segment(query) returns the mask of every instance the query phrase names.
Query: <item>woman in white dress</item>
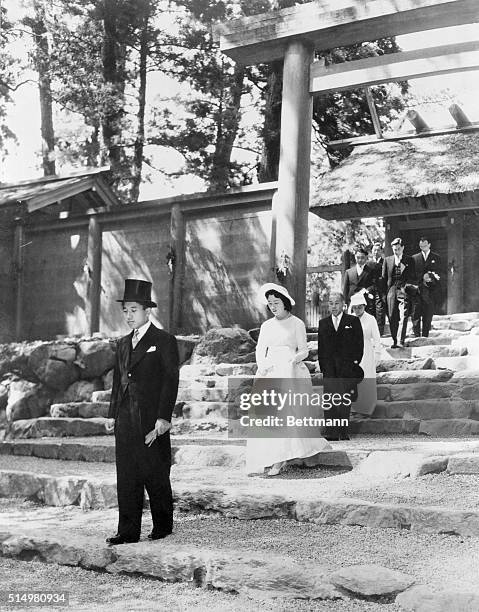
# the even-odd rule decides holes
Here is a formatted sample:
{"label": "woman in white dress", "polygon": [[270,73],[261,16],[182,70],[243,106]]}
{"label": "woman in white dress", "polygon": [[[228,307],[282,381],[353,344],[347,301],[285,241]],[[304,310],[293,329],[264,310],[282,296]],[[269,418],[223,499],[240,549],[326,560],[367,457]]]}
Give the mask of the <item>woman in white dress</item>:
{"label": "woman in white dress", "polygon": [[358,387],[358,398],[351,408],[354,412],[366,415],[371,415],[374,411],[377,401],[376,366],[377,362],[380,358],[382,349],[378,325],[375,317],[365,312],[366,302],[363,292],[358,292],[351,297],[351,312],[359,318],[363,329],[364,345],[363,357],[360,365],[364,372],[364,378]]}
{"label": "woman in white dress", "polygon": [[[285,379],[291,387],[294,379],[298,380],[297,390],[312,392],[311,377],[308,368],[303,362],[308,353],[306,329],[303,321],[291,314],[291,308],[295,303],[284,286],[268,283],[261,287],[260,292],[274,317],[264,322],[261,327],[256,349],[256,357],[258,368],[256,379],[268,378]],[[325,439],[320,436],[318,427],[318,437],[298,437],[290,428],[287,438],[247,438],[247,473],[263,473],[266,467],[272,466],[267,473],[270,477],[277,475],[288,461],[310,457],[331,447]],[[321,412],[318,408],[317,416],[322,417]]]}

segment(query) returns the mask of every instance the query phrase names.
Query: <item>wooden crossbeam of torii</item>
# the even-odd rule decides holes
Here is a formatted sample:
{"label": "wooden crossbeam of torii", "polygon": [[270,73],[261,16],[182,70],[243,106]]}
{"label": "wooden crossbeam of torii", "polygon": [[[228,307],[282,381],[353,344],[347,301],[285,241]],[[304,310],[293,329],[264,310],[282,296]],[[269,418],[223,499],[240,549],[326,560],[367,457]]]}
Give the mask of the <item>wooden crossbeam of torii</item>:
{"label": "wooden crossbeam of torii", "polygon": [[261,15],[232,20],[217,27],[221,51],[237,62],[247,65],[262,63],[284,58],[278,190],[272,202],[272,269],[281,261],[289,266],[284,282],[295,297],[298,315],[303,318],[305,306],[312,112],[312,95],[322,92],[360,86],[365,88],[376,83],[475,68],[479,61],[479,45],[473,43],[391,55],[326,67],[313,62],[315,50],[325,50],[386,37],[464,24],[479,22],[479,0],[318,0],[309,3]]}

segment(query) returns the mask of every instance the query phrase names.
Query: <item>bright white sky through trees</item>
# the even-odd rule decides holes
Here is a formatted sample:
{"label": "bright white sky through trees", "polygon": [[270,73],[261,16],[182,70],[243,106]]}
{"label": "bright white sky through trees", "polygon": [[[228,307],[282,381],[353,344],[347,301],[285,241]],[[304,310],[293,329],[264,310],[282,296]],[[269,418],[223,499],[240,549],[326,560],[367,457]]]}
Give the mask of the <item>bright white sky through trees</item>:
{"label": "bright white sky through trees", "polygon": [[[16,135],[18,144],[10,143],[7,155],[0,168],[0,182],[11,182],[40,176],[40,121],[37,86],[33,83],[26,83],[13,96],[14,102],[10,105],[7,120],[9,126]],[[452,119],[447,110],[450,103],[443,94],[446,89],[461,106],[472,121],[479,121],[479,111],[477,103],[479,96],[479,70],[443,76],[431,77],[410,81],[411,93],[421,96],[430,96],[435,102],[424,106],[420,109],[431,128],[452,123]],[[398,43],[403,50],[415,49],[422,45],[433,46],[479,39],[479,24],[397,37]],[[140,200],[203,190],[202,180],[197,177],[185,176],[172,182],[165,181],[160,173],[152,173],[153,182],[144,184],[140,192]],[[164,98],[179,92],[181,87],[161,74],[150,75],[148,95],[150,103],[158,96]],[[155,152],[148,150],[148,154],[152,156],[155,166],[171,171],[181,166],[182,157],[169,150],[157,148]],[[13,50],[22,60],[26,58],[26,49],[19,45]],[[64,167],[59,171],[67,172],[73,169]],[[9,14],[15,18],[14,11],[9,10]],[[186,91],[182,85],[180,91]]]}

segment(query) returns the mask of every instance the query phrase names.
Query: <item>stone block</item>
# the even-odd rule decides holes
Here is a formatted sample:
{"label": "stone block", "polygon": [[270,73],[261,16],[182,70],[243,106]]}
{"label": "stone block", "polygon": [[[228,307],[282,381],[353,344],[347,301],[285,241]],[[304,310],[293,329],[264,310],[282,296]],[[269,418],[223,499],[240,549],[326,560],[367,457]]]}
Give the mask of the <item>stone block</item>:
{"label": "stone block", "polygon": [[352,433],[365,434],[395,434],[418,433],[420,420],[412,420],[398,419],[368,419],[356,421],[350,423],[350,429]]}
{"label": "stone block", "polygon": [[45,479],[41,499],[46,505],[55,506],[63,506],[76,505],[79,503],[80,493],[86,479],[77,477],[64,476],[62,477],[50,477]]}
{"label": "stone block", "polygon": [[333,584],[359,596],[368,598],[373,597],[390,596],[403,591],[415,583],[415,579],[411,576],[402,572],[371,564],[359,565],[344,567],[333,573],[330,578]]}
{"label": "stone block", "polygon": [[420,434],[435,436],[462,436],[479,435],[479,421],[477,421],[466,419],[442,419],[440,420],[424,420],[420,422],[419,431]]}
{"label": "stone block", "polygon": [[79,413],[79,406],[82,404],[75,402],[65,403],[52,404],[50,408],[50,413],[51,417],[56,418],[68,417],[70,418],[74,417],[78,417]]}
{"label": "stone block", "polygon": [[444,591],[433,590],[428,587],[422,585],[418,585],[398,594],[395,601],[404,612],[471,612],[479,609],[479,592],[469,592],[448,590]]}
{"label": "stone block", "polygon": [[8,400],[6,408],[6,417],[8,421],[14,421],[42,416],[46,414],[49,408],[51,399],[47,391],[40,385],[29,381],[21,380],[15,380],[10,382]]}
{"label": "stone block", "polygon": [[79,407],[78,416],[82,418],[89,418],[102,417],[106,418],[108,416],[109,406],[109,402],[83,402]]}
{"label": "stone block", "polygon": [[427,358],[429,357],[434,359],[441,357],[459,357],[467,354],[467,347],[463,346],[459,344],[457,345],[439,345],[419,346],[412,348],[412,356],[415,358]]}
{"label": "stone block", "polygon": [[115,361],[115,351],[110,341],[94,340],[80,342],[78,346],[79,348],[78,362],[81,368],[81,378],[93,378],[100,377],[113,368]]}
{"label": "stone block", "polygon": [[242,363],[254,361],[255,342],[251,337],[246,330],[239,328],[213,328],[206,332],[195,347],[191,359],[191,364],[196,365],[207,364],[212,366],[223,363]]}
{"label": "stone block", "polygon": [[94,391],[91,396],[91,401],[94,402],[109,402],[111,398],[111,389],[107,389],[109,390],[104,390]]}
{"label": "stone block", "polygon": [[434,360],[430,357],[424,357],[426,358],[408,359],[383,359],[378,362],[376,366],[376,372],[387,372],[399,370],[431,370],[435,369],[435,365]]}
{"label": "stone block", "polygon": [[454,372],[450,370],[429,370],[419,369],[417,370],[395,371],[382,372],[377,374],[377,380],[378,384],[406,384],[432,382],[446,382],[453,376]]}
{"label": "stone block", "polygon": [[479,454],[462,454],[449,457],[447,468],[447,472],[451,474],[479,474]]}
{"label": "stone block", "polygon": [[203,419],[209,417],[216,417],[227,418],[230,405],[226,402],[195,401],[185,403],[182,409],[182,416],[186,419]]}
{"label": "stone block", "polygon": [[85,380],[80,380],[75,382],[69,386],[60,398],[58,398],[56,403],[82,402],[91,401],[93,393],[97,392],[103,388],[103,384],[101,379],[95,379],[91,381]]}
{"label": "stone block", "polygon": [[221,376],[229,376],[254,375],[257,370],[257,365],[254,361],[253,363],[235,364],[220,363],[215,367],[215,371],[216,375]]}
{"label": "stone block", "polygon": [[103,386],[104,390],[109,390],[112,388],[113,382],[113,374],[114,370],[112,369],[111,369],[102,376]]}

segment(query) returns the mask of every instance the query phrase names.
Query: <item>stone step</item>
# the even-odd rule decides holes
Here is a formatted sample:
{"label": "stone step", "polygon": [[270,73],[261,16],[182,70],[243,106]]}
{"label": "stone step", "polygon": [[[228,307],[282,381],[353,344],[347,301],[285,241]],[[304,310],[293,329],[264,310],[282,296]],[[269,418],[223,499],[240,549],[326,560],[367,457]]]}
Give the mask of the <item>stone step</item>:
{"label": "stone step", "polygon": [[92,401],[94,402],[73,402],[52,404],[50,408],[50,414],[52,418],[64,417],[75,418],[77,417],[84,418],[107,417],[109,409],[109,402]]}
{"label": "stone step", "polygon": [[399,418],[372,418],[370,419],[364,419],[352,420],[350,423],[350,432],[353,434],[381,434],[385,435],[390,434],[417,434],[419,431],[419,426],[421,422],[419,419]]}
{"label": "stone step", "polygon": [[412,383],[378,384],[377,389],[377,396],[378,400],[389,401],[404,401],[426,399],[450,398],[454,397],[460,399],[475,399],[469,395],[474,392],[473,385],[463,385],[450,381],[447,382],[430,382]]}
{"label": "stone step", "polygon": [[463,346],[459,342],[457,346],[453,345],[439,345],[419,346],[409,349],[413,358],[432,358],[435,362],[437,358],[451,357],[457,357],[467,355],[467,347]]}
{"label": "stone step", "polygon": [[229,393],[228,388],[223,388],[215,386],[213,387],[208,387],[201,385],[197,385],[193,386],[191,385],[179,390],[177,398],[177,402],[227,402],[229,398]]}
{"label": "stone step", "polygon": [[408,420],[451,419],[468,419],[479,420],[479,400],[422,399],[420,400],[381,402],[377,403],[371,418],[376,419],[404,419]]}
{"label": "stone step", "polygon": [[111,389],[107,389],[109,390],[102,390],[93,392],[91,398],[92,402],[110,402],[111,396]]}
{"label": "stone step", "polygon": [[479,421],[466,419],[461,419],[447,419],[443,420],[439,419],[433,420],[425,420],[421,421],[418,431],[421,434],[432,436],[462,436],[479,435]]}
{"label": "stone step", "polygon": [[440,357],[434,358],[434,363],[438,369],[447,369],[455,371],[459,371],[479,369],[479,356],[469,356],[465,356],[447,357]]}
{"label": "stone step", "polygon": [[398,358],[390,357],[387,359],[382,359],[376,364],[376,372],[386,372],[398,370],[425,370],[436,369],[435,361],[432,357],[418,358]]}
{"label": "stone step", "polygon": [[[58,439],[50,440],[46,439],[36,440],[13,440],[0,442],[0,455],[7,455],[28,456],[49,459],[58,459],[64,461],[78,461],[115,463],[115,451],[114,440],[110,437],[103,440],[93,442]],[[179,444],[173,437],[172,444],[172,464],[196,467],[203,466],[219,466],[236,468],[244,466],[246,451],[244,441],[240,444],[229,444],[227,439],[224,444]],[[354,467],[369,454],[368,450],[345,449],[324,451],[310,458],[306,462],[308,466],[322,466],[349,468]]]}
{"label": "stone step", "polygon": [[471,453],[462,453],[450,457],[448,461],[447,470],[448,474],[479,474],[479,454]]}
{"label": "stone step", "polygon": [[388,385],[401,384],[446,382],[453,377],[454,372],[451,370],[438,370],[434,369],[430,370],[420,369],[415,370],[404,370],[381,372],[377,373],[377,377],[376,377],[378,385]]}
{"label": "stone step", "polygon": [[[405,481],[402,490],[411,491],[410,479],[404,478],[405,472],[420,471],[423,465],[426,470],[445,471],[448,461],[433,461],[433,457],[404,457],[407,464],[404,473],[396,466],[402,455],[393,457],[384,470],[384,453],[378,453],[378,457],[368,456],[363,468],[324,478],[308,478],[307,488],[303,479],[278,479],[250,478],[230,468],[211,467],[207,470],[190,468],[179,465],[172,466],[172,486],[177,510],[190,513],[207,512],[240,519],[280,518],[306,523],[404,529],[426,533],[452,533],[463,536],[479,536],[479,511],[473,506],[474,492],[467,492],[459,506],[431,505],[423,498],[417,505],[373,500],[394,498],[394,494],[388,495],[391,486],[399,487],[395,479],[399,473]],[[8,457],[9,467],[5,467],[5,457],[0,457],[0,496],[37,500],[52,506],[65,506],[78,505],[85,510],[116,507],[116,487],[114,466],[109,464],[88,464],[88,472],[78,472],[73,462],[70,473],[65,471],[65,462],[18,457]],[[450,476],[443,476],[439,486],[451,487],[457,496],[457,488]]]}
{"label": "stone step", "polygon": [[454,319],[452,318],[448,320],[436,321],[432,323],[432,329],[441,330],[451,330],[465,332],[469,331],[475,327],[479,326],[479,319]]}
{"label": "stone step", "polygon": [[451,343],[452,347],[463,347],[467,350],[467,354],[476,356],[479,355],[479,335],[470,335],[455,339]]}
{"label": "stone step", "polygon": [[228,411],[231,405],[230,403],[223,401],[187,401],[182,405],[180,414],[176,415],[184,419],[200,420],[213,417],[214,418],[221,418],[225,419],[228,418]]}

